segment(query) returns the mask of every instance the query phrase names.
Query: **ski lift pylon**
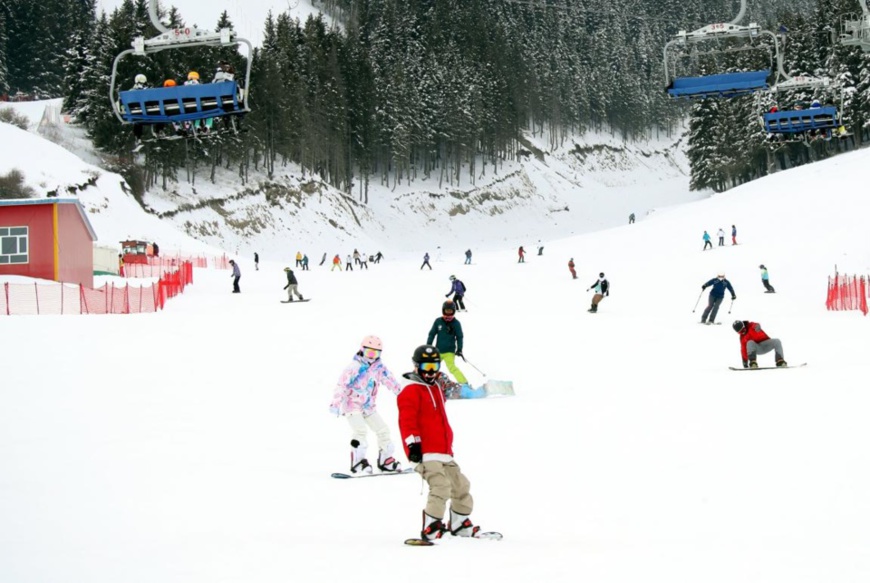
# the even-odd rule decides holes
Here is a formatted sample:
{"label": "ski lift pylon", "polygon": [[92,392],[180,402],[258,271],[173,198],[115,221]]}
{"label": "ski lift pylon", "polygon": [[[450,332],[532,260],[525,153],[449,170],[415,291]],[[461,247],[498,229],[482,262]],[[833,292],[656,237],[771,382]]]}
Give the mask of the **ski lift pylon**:
{"label": "ski lift pylon", "polygon": [[863,52],[870,52],[870,12],[866,0],[859,0],[862,11],[860,15],[852,14],[842,15],[840,22],[840,43],[845,46],[857,46],[861,48]]}

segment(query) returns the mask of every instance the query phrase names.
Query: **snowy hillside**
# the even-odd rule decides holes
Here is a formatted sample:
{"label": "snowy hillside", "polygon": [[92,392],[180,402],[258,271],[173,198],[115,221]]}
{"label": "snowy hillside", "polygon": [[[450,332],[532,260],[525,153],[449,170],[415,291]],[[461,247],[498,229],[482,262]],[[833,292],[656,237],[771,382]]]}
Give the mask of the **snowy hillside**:
{"label": "snowy hillside", "polygon": [[[663,138],[646,142],[624,143],[610,135],[590,133],[567,142],[551,153],[546,151],[547,136],[527,136],[528,155],[494,168],[488,164],[473,184],[465,183],[453,188],[439,182],[439,176],[398,184],[382,184],[373,176],[367,206],[359,202],[359,192],[341,193],[289,164],[272,180],[257,174],[243,187],[233,172],[219,172],[213,184],[200,175],[194,185],[184,181],[173,183],[167,192],[151,189],[143,200],[152,215],[161,215],[164,223],[216,249],[251,256],[256,250],[265,258],[286,257],[301,249],[311,256],[359,249],[417,256],[434,250],[497,249],[588,232],[624,224],[632,211],[641,220],[652,211],[678,203],[707,198],[708,193],[688,192],[687,163],[677,143]],[[64,167],[56,171],[39,161],[54,158],[55,144],[29,139],[26,151],[11,147],[0,168],[24,168],[29,183],[41,194],[66,184],[69,174]],[[87,164],[100,166],[102,156],[89,145],[80,128],[62,123],[40,123],[44,111],[36,104],[10,104],[30,118],[33,129],[87,162],[74,172],[89,175],[100,172]],[[114,204],[116,188],[99,197],[95,188],[81,198],[92,213],[103,204]],[[116,239],[117,224],[108,233],[96,228],[100,238]],[[57,152],[69,164],[77,164],[68,152]],[[58,100],[40,103],[58,111]],[[117,204],[135,204],[127,194]],[[495,221],[499,227],[494,234],[487,227]],[[159,240],[144,233],[139,235],[149,240]]]}
{"label": "snowy hillside", "polygon": [[[633,583],[648,581],[674,583],[863,583],[870,579],[870,467],[866,352],[870,342],[870,321],[858,312],[826,312],[825,285],[836,264],[845,274],[870,272],[866,219],[870,203],[860,187],[870,158],[867,149],[785,172],[701,201],[659,210],[636,223],[565,238],[541,210],[551,192],[508,213],[443,220],[434,212],[451,199],[434,199],[430,223],[397,209],[382,221],[385,237],[446,243],[455,222],[489,245],[466,267],[461,252],[444,251],[432,270],[420,270],[418,253],[407,259],[392,256],[367,271],[339,272],[316,266],[297,275],[308,304],[283,305],[284,266],[295,249],[262,263],[258,272],[243,254],[241,294],[233,294],[226,271],[196,270],[194,285],[155,316],[3,317],[4,337],[13,338],[0,392],[0,582],[39,583],[47,581],[161,583],[340,581],[387,583],[454,581]],[[431,549],[404,547],[401,540],[418,534],[426,490],[416,475],[349,481],[333,480],[329,473],[348,470],[350,428],[327,412],[335,381],[367,333],[384,338],[384,362],[397,373],[407,370],[413,349],[423,341],[449,288],[448,275],[457,274],[468,286],[463,370],[476,385],[488,378],[513,380],[516,397],[448,402],[457,460],[471,481],[476,524],[505,533],[504,541],[448,540]],[[735,318],[754,320],[783,342],[786,360],[806,368],[748,372],[727,370],[740,364],[739,340],[728,324]],[[98,232],[151,232],[157,221],[122,202],[116,177],[104,174],[80,195],[93,210],[98,196],[109,200],[92,219]],[[697,324],[707,296],[700,286],[722,270],[733,284],[738,299],[723,303],[716,327]],[[526,227],[522,215],[529,215],[527,230],[545,240],[545,253],[518,264],[513,243],[496,244]],[[702,251],[701,233],[735,224],[739,244]],[[591,284],[604,270],[613,288],[595,315],[587,313]],[[602,193],[588,209],[591,218],[627,213],[619,199]],[[382,389],[377,406],[398,442],[396,398]],[[53,150],[24,172],[67,167],[61,151]],[[581,168],[559,159],[565,182],[588,180]],[[764,294],[757,266],[767,264],[777,294]],[[630,185],[642,173],[610,171],[611,180]],[[87,168],[69,167],[69,184],[88,177]],[[573,256],[580,278],[572,281],[565,264]],[[541,164],[530,161],[523,169],[532,181]],[[666,175],[661,161],[647,176]],[[25,150],[27,134],[11,136]],[[41,175],[48,189],[59,176]]]}

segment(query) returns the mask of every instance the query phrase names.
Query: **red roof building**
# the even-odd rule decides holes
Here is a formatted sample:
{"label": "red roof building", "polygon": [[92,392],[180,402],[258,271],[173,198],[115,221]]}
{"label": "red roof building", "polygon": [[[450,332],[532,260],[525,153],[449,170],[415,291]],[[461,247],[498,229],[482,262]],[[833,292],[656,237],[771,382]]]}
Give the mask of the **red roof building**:
{"label": "red roof building", "polygon": [[24,199],[0,200],[0,275],[17,275],[80,284],[93,289],[93,243],[97,237],[78,199],[47,198],[43,199]]}

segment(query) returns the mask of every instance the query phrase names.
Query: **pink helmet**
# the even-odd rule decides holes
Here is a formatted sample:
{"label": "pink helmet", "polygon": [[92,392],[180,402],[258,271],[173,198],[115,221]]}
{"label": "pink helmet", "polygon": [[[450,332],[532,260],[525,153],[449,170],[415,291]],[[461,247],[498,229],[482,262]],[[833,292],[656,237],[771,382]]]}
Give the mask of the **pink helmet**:
{"label": "pink helmet", "polygon": [[372,348],[378,350],[383,350],[382,346],[382,342],[380,338],[373,335],[369,335],[364,338],[361,343],[361,348]]}

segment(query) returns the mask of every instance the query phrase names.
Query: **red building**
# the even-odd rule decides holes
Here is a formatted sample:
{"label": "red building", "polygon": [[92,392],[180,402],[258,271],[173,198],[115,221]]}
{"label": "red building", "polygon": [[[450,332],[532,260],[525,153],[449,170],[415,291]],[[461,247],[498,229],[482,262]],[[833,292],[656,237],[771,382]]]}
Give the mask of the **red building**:
{"label": "red building", "polygon": [[42,199],[26,199],[0,200],[0,275],[18,275],[84,285],[89,288],[93,288],[93,243],[97,237],[79,201],[75,199],[46,198]]}

